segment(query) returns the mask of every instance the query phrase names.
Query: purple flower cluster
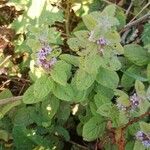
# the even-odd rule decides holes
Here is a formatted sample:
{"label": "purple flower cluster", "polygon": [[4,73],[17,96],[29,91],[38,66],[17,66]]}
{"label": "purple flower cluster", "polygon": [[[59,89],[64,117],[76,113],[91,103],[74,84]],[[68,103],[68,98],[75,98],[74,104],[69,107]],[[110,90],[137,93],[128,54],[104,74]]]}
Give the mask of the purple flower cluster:
{"label": "purple flower cluster", "polygon": [[104,37],[100,37],[98,40],[94,40],[94,36],[93,38],[94,34],[94,31],[91,31],[90,35],[88,39],[89,41],[94,42],[96,41],[97,44],[101,46],[105,46],[107,43],[106,39]]}
{"label": "purple flower cluster", "polygon": [[51,60],[46,59],[48,58],[46,57],[52,52],[52,48],[49,46],[45,46],[43,47],[38,51],[37,56],[37,65],[40,66],[45,69],[50,69],[52,65],[53,66],[57,60],[54,56]]}
{"label": "purple flower cluster", "polygon": [[139,104],[139,100],[140,100],[137,94],[135,93],[131,96],[130,97],[131,105],[132,109],[133,109],[137,108]]}
{"label": "purple flower cluster", "polygon": [[138,131],[136,134],[136,138],[140,141],[141,141],[143,145],[147,148],[149,148],[150,146],[150,139],[149,135],[148,135],[142,131]]}
{"label": "purple flower cluster", "polygon": [[130,95],[130,100],[131,104],[130,107],[127,107],[119,103],[117,105],[118,109],[125,111],[128,110],[133,111],[138,107],[140,99],[139,98],[137,94],[135,92],[131,97]]}
{"label": "purple flower cluster", "polygon": [[108,43],[107,42],[105,38],[99,38],[99,40],[97,40],[97,44],[103,46],[104,46]]}

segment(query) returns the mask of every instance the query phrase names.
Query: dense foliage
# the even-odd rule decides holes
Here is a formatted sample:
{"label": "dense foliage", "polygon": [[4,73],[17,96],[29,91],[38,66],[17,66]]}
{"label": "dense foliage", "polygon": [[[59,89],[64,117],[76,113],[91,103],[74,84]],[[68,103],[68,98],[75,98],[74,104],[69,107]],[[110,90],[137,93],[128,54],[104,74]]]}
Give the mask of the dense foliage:
{"label": "dense foliage", "polygon": [[[1,84],[0,103],[0,150],[10,149],[23,150],[58,150],[65,149],[80,150],[84,149],[99,150],[145,150],[150,148],[150,127],[149,123],[150,105],[150,25],[148,20],[150,16],[148,7],[150,3],[138,0],[134,0],[130,2],[118,1],[116,5],[114,1],[96,0],[38,0],[10,0],[9,3],[2,0],[0,10],[0,80]],[[145,16],[144,20],[138,20],[138,18]],[[140,13],[140,7],[144,8]]]}

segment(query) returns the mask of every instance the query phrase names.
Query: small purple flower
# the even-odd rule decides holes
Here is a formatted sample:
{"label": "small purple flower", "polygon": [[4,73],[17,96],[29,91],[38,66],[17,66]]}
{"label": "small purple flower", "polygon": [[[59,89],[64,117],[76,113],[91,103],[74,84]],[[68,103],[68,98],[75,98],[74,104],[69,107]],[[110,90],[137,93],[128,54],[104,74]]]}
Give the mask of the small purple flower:
{"label": "small purple flower", "polygon": [[48,60],[41,61],[41,65],[40,66],[47,70],[48,69],[49,69],[56,63],[57,59],[56,58],[52,58],[52,59],[48,61]]}
{"label": "small purple flower", "polygon": [[150,138],[147,134],[142,131],[138,131],[136,134],[136,138],[140,141],[141,141],[143,145],[147,148],[149,148],[150,146]]}
{"label": "small purple flower", "polygon": [[105,38],[99,38],[99,40],[97,40],[97,44],[103,46],[104,46],[108,43],[107,42]]}
{"label": "small purple flower", "polygon": [[150,140],[145,140],[141,142],[143,143],[142,144],[147,148],[149,148],[150,146]]}
{"label": "small purple flower", "polygon": [[130,95],[131,106],[134,110],[139,104],[140,99],[139,98],[137,94],[135,92],[131,97]]}
{"label": "small purple flower", "polygon": [[142,141],[143,139],[144,134],[143,131],[138,131],[136,134],[136,138]]}
{"label": "small purple flower", "polygon": [[52,52],[52,48],[51,47],[47,45],[48,46],[43,47],[38,51],[37,56],[37,65],[47,70],[48,69],[52,68],[50,67],[52,66],[56,63],[57,59],[55,57],[50,60],[47,60],[47,56]]}

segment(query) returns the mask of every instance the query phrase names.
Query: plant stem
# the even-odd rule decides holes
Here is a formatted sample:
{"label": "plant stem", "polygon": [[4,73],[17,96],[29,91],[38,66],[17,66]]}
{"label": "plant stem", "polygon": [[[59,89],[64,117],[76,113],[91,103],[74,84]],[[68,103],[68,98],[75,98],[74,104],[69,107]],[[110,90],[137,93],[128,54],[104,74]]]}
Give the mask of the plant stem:
{"label": "plant stem", "polygon": [[126,14],[127,17],[128,15],[129,14],[131,9],[133,5],[133,4],[132,0],[125,14]]}
{"label": "plant stem", "polygon": [[65,23],[66,31],[67,36],[69,37],[70,33],[69,27],[70,23],[70,4],[69,0],[67,0],[66,3],[67,5],[66,12],[65,16],[66,14],[66,19]]}
{"label": "plant stem", "polygon": [[75,141],[67,141],[70,143],[73,145],[74,145],[82,149],[87,150],[88,150],[88,148],[84,146],[74,142]]}
{"label": "plant stem", "polygon": [[142,21],[150,18],[150,13],[147,13],[147,14],[136,20],[132,22],[129,22],[125,27],[125,28],[129,28],[134,25],[138,24]]}
{"label": "plant stem", "polygon": [[[110,4],[115,4],[107,0],[103,0],[105,3]],[[125,13],[126,11],[127,10],[117,5],[115,6],[118,7],[118,8],[123,10]],[[129,11],[130,14],[135,15],[133,13]]]}
{"label": "plant stem", "polygon": [[3,62],[0,63],[0,67],[4,65],[8,60],[9,62],[9,59],[13,56],[10,55],[6,57],[3,61]]}
{"label": "plant stem", "polygon": [[17,101],[21,101],[23,97],[24,96],[15,96],[17,97],[12,97],[4,99],[1,99],[0,102],[0,106],[7,105],[5,104],[12,103]]}
{"label": "plant stem", "polygon": [[136,20],[132,22],[130,22],[126,25],[124,27],[119,33],[121,33],[125,31],[129,28],[131,28],[131,27],[136,25],[145,20],[150,19],[150,13],[147,13],[147,14]]}
{"label": "plant stem", "polygon": [[134,21],[146,8],[150,5],[150,0],[142,9],[130,22]]}
{"label": "plant stem", "polygon": [[[145,117],[149,115],[150,115],[150,111],[148,111],[138,117],[136,117],[131,120],[125,125],[121,128],[116,128],[114,132],[115,133],[114,137],[115,135],[115,142],[118,148],[118,150],[125,150],[125,142],[126,144],[125,139],[125,131],[128,127],[128,126],[132,125],[132,124],[137,122],[144,118]],[[113,131],[112,129],[111,131]]]}
{"label": "plant stem", "polygon": [[146,112],[140,116],[138,117],[136,117],[129,121],[122,129],[125,130],[127,128],[129,128],[127,127],[139,121],[145,117],[149,115],[150,115],[150,111],[148,111]]}

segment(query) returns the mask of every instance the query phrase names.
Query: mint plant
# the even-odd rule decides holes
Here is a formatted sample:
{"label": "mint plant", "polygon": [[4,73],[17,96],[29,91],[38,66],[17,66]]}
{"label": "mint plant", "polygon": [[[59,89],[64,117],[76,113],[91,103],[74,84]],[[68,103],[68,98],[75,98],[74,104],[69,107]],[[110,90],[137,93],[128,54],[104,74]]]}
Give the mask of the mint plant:
{"label": "mint plant", "polygon": [[[88,143],[94,142],[94,149],[105,150],[137,150],[135,149],[145,150],[150,148],[150,128],[148,115],[150,115],[150,69],[149,36],[146,35],[149,30],[149,22],[145,25],[144,30],[141,36],[142,44],[132,43],[123,45],[119,31],[121,27],[123,20],[126,16],[115,4],[107,5],[102,11],[93,11],[85,15],[79,16],[83,19],[71,30],[64,22],[68,23],[71,18],[67,20],[70,12],[75,2],[66,1],[66,6],[61,10],[63,0],[59,5],[57,13],[46,10],[46,3],[40,17],[30,21],[29,26],[27,22],[28,15],[24,15],[24,20],[27,23],[21,26],[26,35],[26,39],[22,41],[18,48],[18,51],[29,53],[27,64],[30,69],[29,73],[30,85],[18,100],[6,105],[2,106],[0,112],[1,116],[0,125],[0,139],[5,140],[12,138],[5,138],[11,133],[15,149],[56,149],[60,150],[66,148],[66,143],[72,143],[72,127],[77,137],[82,137],[82,139]],[[10,90],[4,90],[0,95],[1,100],[6,99],[12,96]],[[9,120],[11,123],[11,127],[4,126]],[[65,24],[67,29],[65,31],[61,28]],[[117,17],[120,12],[124,16]],[[18,24],[17,20],[14,24]]]}

